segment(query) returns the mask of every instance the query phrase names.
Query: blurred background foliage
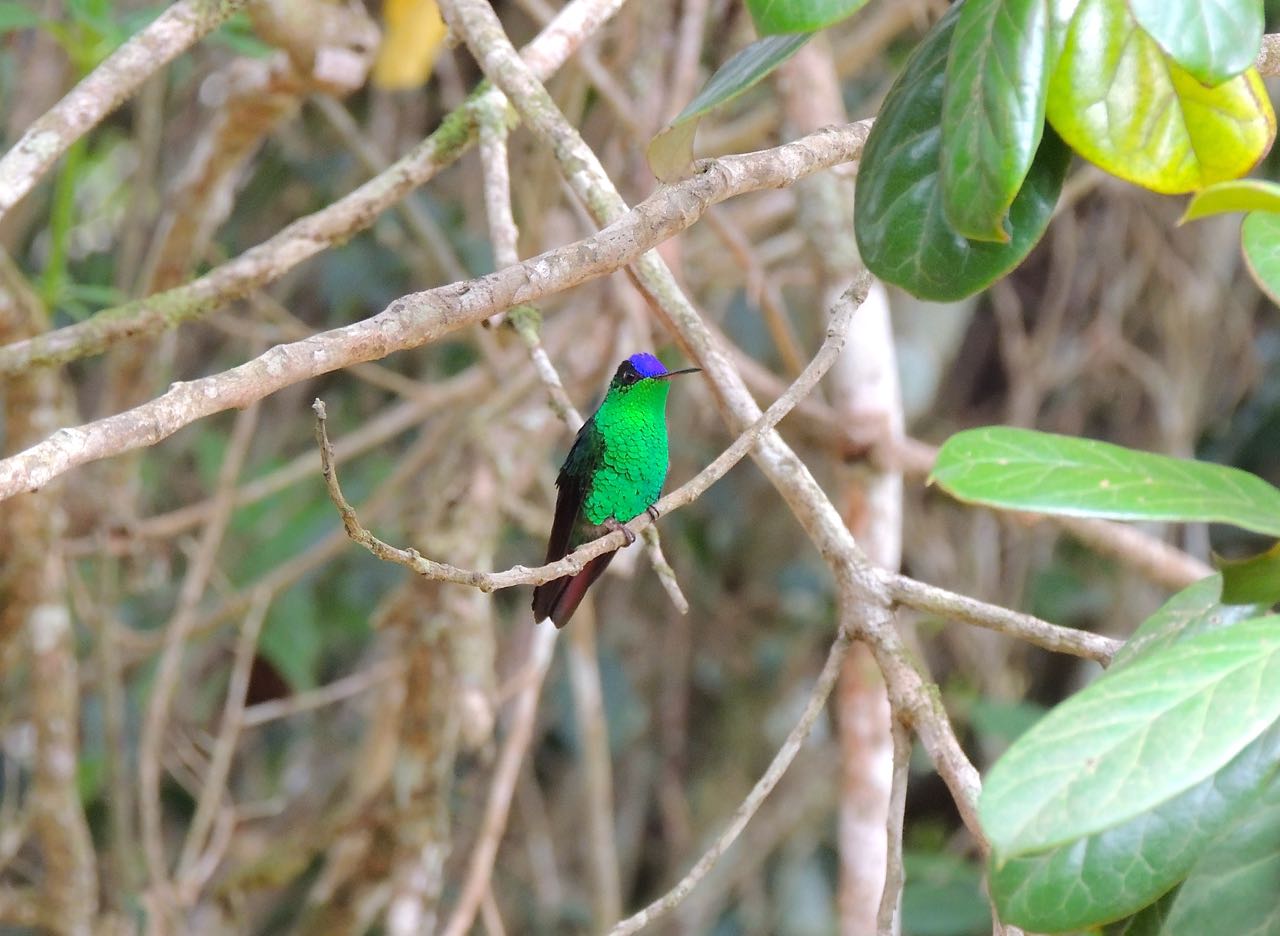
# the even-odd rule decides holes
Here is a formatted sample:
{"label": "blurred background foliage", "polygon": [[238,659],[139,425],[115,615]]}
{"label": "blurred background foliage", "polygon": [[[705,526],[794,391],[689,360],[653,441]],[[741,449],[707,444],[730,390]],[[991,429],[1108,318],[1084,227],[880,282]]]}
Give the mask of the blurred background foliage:
{"label": "blurred background foliage", "polygon": [[[342,931],[337,901],[315,904],[337,848],[360,824],[341,804],[361,803],[360,773],[376,774],[399,723],[387,690],[402,670],[385,670],[397,658],[397,615],[424,629],[454,618],[445,587],[416,586],[344,539],[318,473],[309,403],[321,395],[334,439],[362,441],[341,466],[346,494],[383,539],[418,547],[426,556],[489,565],[533,564],[543,554],[556,466],[572,439],[548,409],[521,347],[508,329],[475,330],[275,394],[261,405],[240,493],[199,610],[166,743],[165,817],[179,829],[207,763],[236,640],[236,627],[257,589],[272,594],[250,678],[251,708],[361,674],[394,672],[333,703],[244,730],[228,786],[241,819],[210,883],[199,926],[245,932]],[[936,444],[956,428],[993,421],[1108,439],[1141,448],[1238,465],[1280,484],[1280,317],[1241,270],[1233,218],[1175,227],[1182,206],[1077,164],[1045,240],[1013,275],[972,301],[937,307],[892,296],[910,434]],[[619,561],[594,594],[601,681],[614,782],[616,853],[626,907],[658,894],[723,824],[777,747],[806,696],[834,627],[827,572],[770,486],[744,462],[697,503],[660,523],[665,550],[691,602],[687,618],[675,613],[644,560]],[[140,919],[143,882],[130,793],[143,713],[163,627],[170,618],[213,496],[235,418],[216,416],[133,458],[76,471],[63,487],[67,557],[82,666],[80,790],[100,857],[103,904],[126,920]],[[239,13],[73,147],[48,181],[0,224],[0,243],[26,272],[59,328],[148,292],[163,221],[203,135],[234,98],[227,89],[241,64],[279,54],[246,13]],[[171,382],[223,371],[271,344],[368,316],[406,293],[492,269],[478,165],[473,156],[443,173],[365,230],[252,296],[152,343],[140,368],[118,352],[66,366],[68,423],[105,415],[119,400],[148,399]],[[236,169],[226,215],[178,216],[182,226],[218,219],[184,276],[207,270],[340,197],[428,134],[480,79],[468,56],[445,45],[422,0],[370,2],[396,53],[346,99],[312,96],[270,129]],[[904,570],[922,579],[1063,624],[1123,636],[1165,593],[1043,524],[1021,525],[907,484]],[[808,233],[798,191],[761,192],[722,206],[665,250],[704,313],[751,359],[762,399],[794,374],[786,346],[812,351],[823,334],[821,247]],[[821,728],[726,862],[682,909],[675,929],[718,934],[834,932],[838,752],[832,726]],[[587,932],[593,923],[590,846],[583,841],[583,729],[563,660],[550,670],[532,755],[521,777],[493,895],[509,932]],[[599,90],[584,67],[570,63],[548,85],[632,203],[652,190],[643,143],[683,106],[671,75],[681,3],[628,4],[590,48],[627,110]],[[980,768],[1096,669],[989,633],[902,615],[970,754]],[[0,130],[4,147],[162,5],[131,0],[0,1]],[[922,756],[914,759],[907,806],[904,930],[913,936],[966,936],[991,931],[973,844]],[[556,296],[542,307],[545,343],[580,408],[589,411],[621,355],[652,347],[670,364],[679,358],[622,274]],[[839,75],[849,118],[872,116],[897,68],[945,3],[879,0],[815,41]],[[590,230],[546,155],[518,129],[512,137],[513,194],[523,257]],[[703,122],[698,154],[751,150],[797,135],[778,85],[786,70]],[[782,427],[829,491],[849,490],[864,453],[833,425],[829,396]],[[730,441],[702,387],[684,384],[671,395],[673,482],[693,475]],[[461,751],[447,798],[450,847],[445,882],[457,882],[474,842],[495,743]],[[19,667],[0,682],[6,822],[18,816],[29,769],[27,680]],[[479,600],[481,630],[497,649],[486,692],[518,679],[529,613],[525,588]],[[738,0],[710,0],[699,61],[703,77],[752,38]],[[1163,531],[1193,555],[1259,546],[1198,528]],[[546,4],[496,4],[509,33],[520,44],[535,33]],[[39,863],[22,850],[6,855],[2,875],[13,883],[39,880]],[[105,632],[120,655],[117,672],[102,653]],[[103,679],[118,679],[122,697],[110,702]]]}

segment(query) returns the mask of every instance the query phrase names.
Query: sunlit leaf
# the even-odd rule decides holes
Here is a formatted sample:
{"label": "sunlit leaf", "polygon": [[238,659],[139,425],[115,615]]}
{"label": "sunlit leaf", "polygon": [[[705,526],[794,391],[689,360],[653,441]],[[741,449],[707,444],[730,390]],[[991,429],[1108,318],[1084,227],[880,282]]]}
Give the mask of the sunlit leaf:
{"label": "sunlit leaf", "polygon": [[1256,210],[1280,212],[1280,184],[1259,179],[1238,179],[1218,183],[1198,191],[1191,199],[1179,223],[1190,221],[1217,214],[1233,212],[1247,212]]}
{"label": "sunlit leaf", "polygon": [[1205,85],[1214,86],[1240,74],[1253,65],[1261,45],[1264,23],[1262,0],[1128,0],[1128,5],[1135,19],[1174,61]]}
{"label": "sunlit leaf", "polygon": [[1223,593],[1225,601],[1236,604],[1255,603],[1270,606],[1280,601],[1280,542],[1263,553],[1243,559],[1225,559],[1215,556],[1215,565],[1219,568],[1224,581]]}
{"label": "sunlit leaf", "polygon": [[1167,600],[1165,604],[1142,623],[1113,657],[1108,670],[1111,674],[1140,658],[1202,633],[1221,629],[1264,614],[1270,606],[1247,602],[1231,603],[1224,600],[1223,575],[1214,574],[1190,585]]}
{"label": "sunlit leaf", "polygon": [[1265,155],[1275,135],[1275,117],[1263,85],[1254,68],[1211,89],[1169,59],[1152,38],[1140,28],[1124,0],[1079,0],[1061,38],[1062,53],[1050,79],[1046,115],[1051,124],[1078,153],[1115,175],[1162,193],[1183,193],[1244,175]]}
{"label": "sunlit leaf", "polygon": [[863,260],[875,275],[927,300],[952,300],[976,293],[1017,265],[1041,237],[1057,200],[1071,155],[1058,136],[1047,128],[1023,186],[1010,207],[1008,218],[1009,243],[971,242],[958,233],[945,220],[940,180],[944,83],[948,51],[961,6],[953,6],[913,52],[887,96],[868,139],[860,165],[855,206],[855,231]]}
{"label": "sunlit leaf", "polygon": [[750,45],[725,62],[680,114],[650,142],[647,152],[649,164],[656,177],[665,182],[673,182],[688,176],[693,162],[693,141],[699,119],[712,109],[734,98],[757,83],[798,51],[812,35],[811,34],[768,36]]}
{"label": "sunlit leaf", "polygon": [[1202,634],[1146,656],[1066,700],[1011,746],[987,774],[979,804],[983,827],[991,843],[996,868],[1008,860],[1051,849],[1122,825],[1184,793],[1223,767],[1280,717],[1280,617],[1265,617]]}
{"label": "sunlit leaf", "polygon": [[1246,217],[1242,226],[1242,250],[1248,268],[1255,281],[1274,303],[1280,304],[1280,214],[1269,212],[1253,212]]}
{"label": "sunlit leaf", "polygon": [[1042,137],[1048,73],[1048,15],[1045,0],[966,0],[962,7],[948,56],[943,106],[941,175],[945,217],[955,230],[968,238],[1006,243],[1011,238],[1005,224],[1008,211],[1024,181]]}
{"label": "sunlit leaf", "polygon": [[1255,476],[1235,468],[1133,450],[1104,442],[1010,427],[990,427],[957,433],[942,446],[930,479],[960,500],[997,507],[1058,515],[1105,517],[1114,519],[1228,523],[1260,533],[1280,536],[1280,490]]}
{"label": "sunlit leaf", "polygon": [[746,0],[746,4],[758,31],[762,35],[807,32],[817,31],[849,17],[866,4],[867,0]]}

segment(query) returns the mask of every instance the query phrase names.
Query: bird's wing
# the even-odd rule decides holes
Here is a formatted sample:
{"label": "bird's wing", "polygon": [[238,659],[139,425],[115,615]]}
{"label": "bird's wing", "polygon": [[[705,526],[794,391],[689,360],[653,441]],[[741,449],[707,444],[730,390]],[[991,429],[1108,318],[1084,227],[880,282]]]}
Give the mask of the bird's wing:
{"label": "bird's wing", "polygon": [[558,493],[552,528],[549,538],[545,562],[551,562],[561,558],[571,551],[570,538],[591,482],[592,472],[602,463],[604,443],[599,433],[595,431],[593,419],[588,419],[578,433],[556,479]]}

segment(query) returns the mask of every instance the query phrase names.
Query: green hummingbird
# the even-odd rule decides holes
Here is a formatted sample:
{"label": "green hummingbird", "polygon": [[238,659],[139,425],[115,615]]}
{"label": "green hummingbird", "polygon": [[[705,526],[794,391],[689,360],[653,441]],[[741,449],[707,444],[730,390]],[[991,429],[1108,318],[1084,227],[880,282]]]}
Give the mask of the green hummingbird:
{"label": "green hummingbird", "polygon": [[[668,443],[665,412],[671,376],[698,372],[698,368],[669,371],[652,354],[638,353],[621,362],[599,407],[581,428],[557,476],[558,495],[545,562],[558,560],[581,545],[611,531],[623,530],[629,546],[636,537],[624,524],[647,511],[656,519],[655,507],[668,471]],[[550,618],[558,629],[566,624],[589,588],[612,560],[614,551],[591,560],[581,572],[539,585],[534,589],[532,607],[537,622]]]}

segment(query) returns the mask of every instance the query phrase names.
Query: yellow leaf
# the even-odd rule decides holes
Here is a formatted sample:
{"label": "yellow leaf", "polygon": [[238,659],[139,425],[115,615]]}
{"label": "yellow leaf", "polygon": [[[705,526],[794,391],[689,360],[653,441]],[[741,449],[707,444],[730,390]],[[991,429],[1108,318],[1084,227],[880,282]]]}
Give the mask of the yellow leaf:
{"label": "yellow leaf", "polygon": [[436,57],[443,43],[447,30],[435,0],[386,0],[383,9],[385,32],[375,65],[372,80],[376,86],[386,90],[402,90],[420,87],[428,80]]}
{"label": "yellow leaf", "polygon": [[1055,21],[1057,37],[1050,45],[1061,52],[1049,85],[1046,112],[1049,122],[1078,153],[1113,174],[1163,194],[1183,193],[1247,174],[1267,152],[1276,134],[1275,116],[1260,78],[1254,68],[1212,88],[1206,87],[1168,57],[1135,21],[1125,0],[1077,0],[1069,18]]}

